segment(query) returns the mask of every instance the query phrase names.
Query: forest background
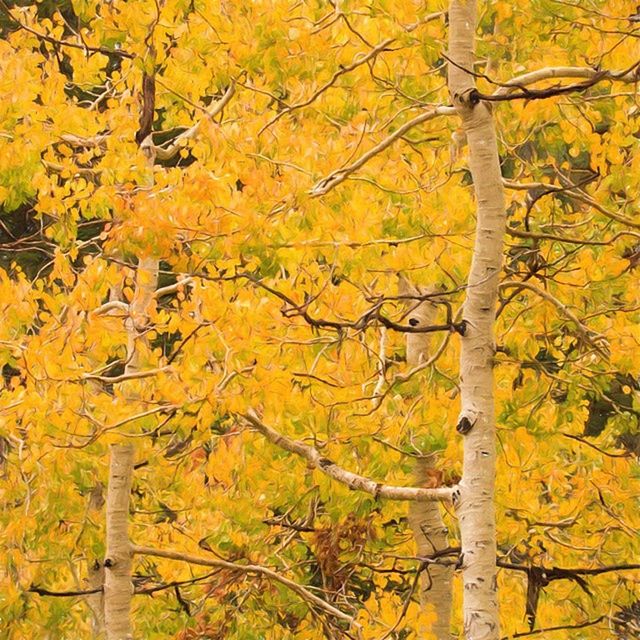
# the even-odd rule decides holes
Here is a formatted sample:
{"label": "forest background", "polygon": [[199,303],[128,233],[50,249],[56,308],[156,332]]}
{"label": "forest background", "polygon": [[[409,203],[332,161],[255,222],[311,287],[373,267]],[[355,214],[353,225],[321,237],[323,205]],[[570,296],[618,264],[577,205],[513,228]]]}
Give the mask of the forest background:
{"label": "forest background", "polygon": [[[640,155],[640,14],[629,0],[488,2],[356,1],[70,0],[0,1],[0,541],[0,638],[234,639],[339,638],[411,639],[531,637],[628,640],[640,637],[638,294]],[[469,387],[489,386],[490,403],[477,405]],[[483,250],[495,275],[474,277]],[[471,315],[477,311],[491,317],[485,333]]]}

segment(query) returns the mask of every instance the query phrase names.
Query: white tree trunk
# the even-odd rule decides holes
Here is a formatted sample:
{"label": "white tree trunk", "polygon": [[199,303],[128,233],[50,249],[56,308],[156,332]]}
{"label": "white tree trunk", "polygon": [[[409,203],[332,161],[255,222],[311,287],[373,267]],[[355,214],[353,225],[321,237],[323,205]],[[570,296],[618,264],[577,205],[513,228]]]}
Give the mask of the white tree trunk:
{"label": "white tree trunk", "polygon": [[[104,610],[104,591],[87,596],[87,601],[92,612],[92,636],[93,640],[103,640],[105,631]],[[104,568],[97,560],[89,569],[87,583],[88,589],[93,589],[104,588]]]}
{"label": "white tree trunk", "polygon": [[132,638],[132,627],[130,617],[130,611],[133,589],[131,578],[132,552],[128,534],[129,503],[133,471],[134,451],[131,445],[112,445],[107,500],[107,537],[105,567],[104,597],[105,623],[108,640],[128,640]]}
{"label": "white tree trunk", "polygon": [[[450,624],[452,601],[452,589],[453,567],[442,565],[434,564],[428,566],[421,575],[420,584],[420,601],[423,608],[432,607],[437,615],[437,619],[430,628],[418,629],[418,638],[431,632],[437,640],[450,640]],[[418,556],[423,557],[429,556],[448,547],[447,533],[438,504],[434,502],[430,503],[422,502],[412,502],[409,506],[408,520],[413,532]],[[428,475],[429,469],[433,468],[433,457],[419,459],[416,465],[416,479],[421,486]]]}
{"label": "white tree trunk", "polygon": [[140,369],[140,342],[144,340],[143,334],[149,315],[149,308],[154,299],[158,281],[159,261],[154,258],[140,258],[136,272],[136,284],[133,298],[129,306],[129,315],[125,322],[128,337],[127,354],[127,361],[124,373],[130,373]]}
{"label": "white tree trunk", "polygon": [[505,228],[504,196],[495,131],[490,110],[474,98],[474,78],[468,71],[473,71],[476,18],[475,0],[452,0],[449,9],[449,86],[453,103],[461,118],[468,143],[469,161],[477,202],[476,237],[464,308],[466,332],[462,340],[461,363],[461,396],[462,408],[458,429],[464,439],[464,464],[457,509],[460,524],[464,591],[464,632],[467,640],[498,640],[500,632],[498,610],[496,576],[496,541],[494,496],[496,460],[493,386],[494,324]]}
{"label": "white tree trunk", "polygon": [[[431,633],[439,640],[449,640],[450,623],[452,600],[452,588],[453,566],[430,565],[423,572],[420,579],[420,603],[425,608],[432,607],[437,615],[436,621],[428,628],[418,629],[418,637]],[[421,557],[429,556],[448,547],[447,533],[438,504],[411,502],[409,506],[408,520],[414,535],[417,555]],[[405,335],[407,364],[412,368],[427,361],[430,355],[431,333],[409,333]],[[406,321],[412,326],[428,326],[434,322],[436,314],[436,306],[428,301],[419,301],[408,299],[405,303],[406,311]],[[416,486],[425,486],[435,465],[435,455],[417,460],[415,472]],[[432,291],[417,287],[404,277],[400,275],[397,292],[401,296],[419,296]]]}

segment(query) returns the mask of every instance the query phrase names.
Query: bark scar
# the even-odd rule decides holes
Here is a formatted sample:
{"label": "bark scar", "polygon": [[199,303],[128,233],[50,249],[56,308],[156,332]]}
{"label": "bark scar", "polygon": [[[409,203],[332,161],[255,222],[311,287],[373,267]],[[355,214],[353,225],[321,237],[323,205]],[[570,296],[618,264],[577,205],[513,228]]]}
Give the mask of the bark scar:
{"label": "bark scar", "polygon": [[463,409],[459,417],[456,429],[461,435],[465,435],[469,433],[477,422],[479,415],[478,411],[473,407]]}

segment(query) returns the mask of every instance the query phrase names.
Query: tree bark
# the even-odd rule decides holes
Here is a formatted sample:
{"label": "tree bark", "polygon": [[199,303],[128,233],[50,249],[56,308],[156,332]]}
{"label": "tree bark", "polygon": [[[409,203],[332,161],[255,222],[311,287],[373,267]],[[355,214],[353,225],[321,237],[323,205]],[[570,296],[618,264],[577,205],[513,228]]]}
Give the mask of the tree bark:
{"label": "tree bark", "polygon": [[[431,565],[424,570],[420,579],[420,603],[424,609],[432,607],[438,618],[429,628],[418,629],[419,638],[431,632],[438,640],[448,640],[450,636],[450,623],[452,600],[452,588],[453,566]],[[425,557],[448,547],[447,533],[438,504],[412,502],[409,506],[408,521],[413,532],[418,556]],[[407,364],[412,368],[428,361],[431,349],[431,336],[427,333],[405,334]],[[428,326],[434,322],[436,314],[436,306],[428,301],[418,301],[409,299],[405,302],[406,314],[406,322],[412,326]],[[428,481],[435,478],[432,474],[435,469],[435,454],[417,460],[415,472],[416,486],[433,486]],[[400,274],[397,293],[401,296],[418,296],[431,292],[417,287]]]}
{"label": "tree bark", "polygon": [[128,533],[129,503],[133,471],[134,451],[131,445],[112,445],[107,500],[107,539],[105,564],[104,603],[107,640],[128,640],[132,638],[132,627],[130,617],[130,611],[133,589],[131,578],[132,553]]}
{"label": "tree bark", "polygon": [[[104,608],[104,591],[87,596],[87,602],[92,612],[92,640],[103,640],[105,631]],[[104,567],[97,559],[90,568],[87,581],[87,585],[90,590],[104,587]]]}
{"label": "tree bark", "polygon": [[[448,640],[450,636],[450,624],[452,601],[452,589],[453,567],[435,564],[428,566],[421,575],[420,590],[420,602],[423,608],[432,607],[438,617],[430,628],[418,629],[419,638],[428,632],[434,635],[437,640]],[[412,502],[409,507],[408,520],[413,532],[418,556],[423,557],[431,555],[448,547],[447,532],[438,503]],[[433,457],[419,459],[416,465],[416,479],[419,486],[423,485],[434,462]]]}
{"label": "tree bark", "polygon": [[494,126],[490,110],[475,98],[473,74],[476,16],[475,0],[452,0],[449,9],[449,87],[454,106],[461,117],[468,144],[470,166],[477,202],[476,238],[463,311],[467,329],[462,339],[461,362],[461,397],[462,409],[457,429],[464,437],[463,475],[456,504],[461,533],[464,598],[464,632],[467,640],[498,640],[500,631],[497,599],[495,509],[494,500],[496,459],[493,384],[494,330],[495,312],[502,258],[505,221],[504,193]]}
{"label": "tree bark", "polygon": [[128,339],[127,350],[127,361],[124,373],[129,373],[139,370],[141,365],[140,361],[141,357],[140,342],[145,340],[144,335],[144,330],[149,317],[149,308],[154,299],[158,281],[159,261],[155,258],[141,257],[139,261],[136,272],[136,282],[134,296],[129,306],[129,315],[125,322]]}

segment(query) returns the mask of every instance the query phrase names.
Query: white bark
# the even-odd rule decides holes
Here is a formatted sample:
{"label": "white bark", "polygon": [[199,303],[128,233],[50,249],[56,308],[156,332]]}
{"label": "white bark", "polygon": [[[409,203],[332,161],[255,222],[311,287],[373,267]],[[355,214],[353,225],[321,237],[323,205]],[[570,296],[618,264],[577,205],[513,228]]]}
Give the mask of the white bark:
{"label": "white bark", "polygon": [[134,451],[131,445],[112,445],[107,498],[107,538],[105,563],[104,604],[105,623],[108,640],[128,640],[133,637],[130,616],[130,611],[133,589],[131,578],[132,552],[128,534],[129,502],[133,471]]}
{"label": "white bark", "polygon": [[[92,636],[93,640],[102,640],[105,631],[104,608],[104,596],[103,591],[86,596],[87,602],[92,612]],[[90,590],[95,589],[103,588],[104,584],[104,569],[103,565],[96,561],[89,569],[87,581],[87,585]]]}
{"label": "white bark", "polygon": [[[428,300],[421,301],[408,298],[405,303],[406,311],[405,323],[415,327],[426,327],[434,324],[437,308],[435,304]],[[430,350],[431,338],[431,333],[405,333],[406,351],[406,361],[409,366],[414,367],[424,363],[428,360]],[[399,276],[398,289],[399,296],[421,296],[433,293],[431,289],[416,287],[403,276]]]}
{"label": "white bark", "polygon": [[299,441],[290,439],[274,430],[262,422],[256,413],[251,409],[242,416],[245,420],[266,437],[269,441],[283,449],[306,458],[312,466],[332,478],[354,490],[361,490],[377,497],[385,498],[393,500],[405,500],[425,502],[434,501],[449,502],[456,488],[446,487],[441,487],[429,489],[425,488],[395,486],[382,484],[344,469],[322,455],[316,448]]}
{"label": "white bark", "polygon": [[[437,616],[436,621],[428,628],[418,629],[419,637],[428,633],[434,634],[437,640],[448,640],[451,614],[453,567],[433,564],[427,567],[423,572],[420,579],[420,603],[425,608],[432,607]],[[425,557],[448,547],[447,533],[438,504],[423,502],[411,502],[409,506],[408,521],[413,532],[418,556]],[[426,333],[405,334],[407,365],[415,367],[428,362],[430,351],[430,334]],[[406,320],[411,326],[428,326],[434,322],[436,313],[436,305],[429,301],[406,300],[405,305],[407,309]],[[435,455],[417,460],[415,473],[417,486],[424,486],[429,477],[429,472],[434,469]],[[431,293],[415,286],[403,276],[399,276],[398,292],[399,296],[417,296]]]}
{"label": "white bark", "polygon": [[498,640],[500,631],[497,599],[495,510],[494,501],[496,456],[494,402],[493,393],[494,321],[505,229],[505,212],[503,186],[494,126],[489,108],[473,99],[474,80],[469,71],[473,69],[476,20],[476,4],[474,0],[451,0],[449,12],[449,86],[453,103],[461,118],[468,142],[469,160],[477,201],[476,237],[463,314],[468,329],[462,339],[461,362],[461,418],[458,426],[464,438],[463,475],[456,504],[461,533],[462,561],[464,592],[464,632],[467,640]]}
{"label": "white bark", "polygon": [[[450,636],[450,621],[451,615],[453,567],[446,565],[431,564],[422,573],[420,585],[420,602],[423,607],[432,606],[438,617],[430,628],[418,629],[419,637],[428,632],[434,635],[437,640],[448,640]],[[408,520],[413,532],[418,556],[423,557],[429,556],[448,547],[447,533],[438,504],[423,502],[411,502],[409,508]],[[416,476],[418,485],[423,483],[429,469],[433,467],[433,457],[420,459],[416,466]]]}
{"label": "white bark", "polygon": [[128,335],[126,375],[140,368],[140,356],[139,341],[144,339],[142,334],[148,319],[149,307],[155,300],[158,279],[159,261],[154,258],[140,258],[136,273],[136,284],[133,298],[129,306],[129,316],[125,322],[125,326]]}

